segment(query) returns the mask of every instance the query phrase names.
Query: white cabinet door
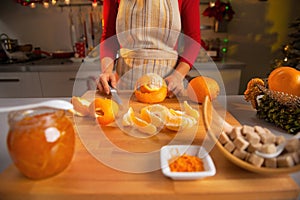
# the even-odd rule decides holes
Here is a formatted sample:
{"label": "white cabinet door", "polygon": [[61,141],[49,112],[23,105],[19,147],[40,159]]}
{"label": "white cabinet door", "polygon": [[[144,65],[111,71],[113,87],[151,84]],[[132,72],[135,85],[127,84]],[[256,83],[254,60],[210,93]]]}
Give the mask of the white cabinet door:
{"label": "white cabinet door", "polygon": [[41,82],[42,92],[44,97],[70,97],[72,96],[73,86],[74,80],[76,76],[76,72],[68,71],[70,72],[39,72]]}
{"label": "white cabinet door", "polygon": [[39,75],[37,72],[3,72],[1,73],[0,74],[0,97],[14,98],[23,97],[42,97],[42,91],[40,86],[40,82]]}
{"label": "white cabinet door", "polygon": [[87,90],[91,90],[96,89],[95,79],[99,74],[99,72],[82,72],[77,74],[77,72],[73,71],[70,71],[66,72],[40,72],[40,77],[43,95],[45,97],[65,97],[78,96],[82,96]]}

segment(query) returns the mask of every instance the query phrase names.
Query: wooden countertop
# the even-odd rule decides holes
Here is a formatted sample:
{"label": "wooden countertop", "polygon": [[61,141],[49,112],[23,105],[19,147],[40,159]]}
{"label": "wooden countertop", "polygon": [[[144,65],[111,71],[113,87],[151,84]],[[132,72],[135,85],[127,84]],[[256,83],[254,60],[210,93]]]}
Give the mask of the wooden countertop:
{"label": "wooden countertop", "polygon": [[[174,181],[164,176],[160,169],[146,173],[128,173],[113,169],[100,162],[87,151],[92,147],[85,148],[88,137],[91,143],[98,144],[94,137],[92,136],[97,128],[90,125],[92,119],[82,118],[80,123],[76,122],[76,130],[89,129],[86,133],[79,132],[82,139],[82,134],[90,135],[81,141],[77,136],[74,158],[66,170],[56,176],[43,180],[35,181],[27,179],[18,172],[14,165],[11,166],[0,174],[0,199],[104,199],[206,199],[219,199],[223,198],[240,199],[296,199],[300,191],[298,186],[289,175],[267,176],[246,171],[236,166],[230,162],[218,152],[218,149],[214,148],[210,153],[216,167],[217,172],[215,176],[195,181]],[[137,150],[132,146],[134,141],[127,138],[131,137],[112,127],[106,127],[110,132],[110,140],[117,143],[125,148],[126,144],[131,145],[128,150],[131,151]],[[202,143],[197,138],[201,138],[204,130],[200,122],[198,128],[197,135],[193,145]],[[236,125],[240,123],[228,112],[226,119],[231,124]]]}

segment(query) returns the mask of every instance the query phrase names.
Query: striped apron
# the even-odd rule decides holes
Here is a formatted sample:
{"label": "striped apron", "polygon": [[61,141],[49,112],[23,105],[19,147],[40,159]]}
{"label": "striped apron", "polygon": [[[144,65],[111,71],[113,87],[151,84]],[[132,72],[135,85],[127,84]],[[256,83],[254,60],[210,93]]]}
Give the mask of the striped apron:
{"label": "striped apron", "polygon": [[177,43],[181,28],[180,13],[179,14],[178,0],[121,0],[119,7],[116,26],[117,37],[121,47],[118,60],[117,59],[116,71],[120,78],[118,87],[121,89],[133,89],[136,80],[144,74],[152,72],[152,73],[156,73],[164,77],[170,73],[175,67],[178,57],[178,52],[174,49]]}

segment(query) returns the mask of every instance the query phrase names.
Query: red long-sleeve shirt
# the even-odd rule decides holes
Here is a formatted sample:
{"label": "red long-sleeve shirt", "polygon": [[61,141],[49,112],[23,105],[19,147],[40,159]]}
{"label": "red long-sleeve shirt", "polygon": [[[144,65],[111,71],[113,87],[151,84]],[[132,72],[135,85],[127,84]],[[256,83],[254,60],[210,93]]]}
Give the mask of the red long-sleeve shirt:
{"label": "red long-sleeve shirt", "polygon": [[[200,47],[201,38],[200,35],[200,28],[199,5],[199,0],[178,0],[179,9],[181,18],[181,24],[182,30],[184,34],[184,51],[180,55],[179,62],[187,62],[191,67],[198,54]],[[100,57],[110,57],[115,59],[116,54],[120,47],[116,38],[117,37],[111,37],[116,35],[116,21],[118,10],[120,0],[104,0],[103,5],[103,30],[101,39],[100,50]]]}

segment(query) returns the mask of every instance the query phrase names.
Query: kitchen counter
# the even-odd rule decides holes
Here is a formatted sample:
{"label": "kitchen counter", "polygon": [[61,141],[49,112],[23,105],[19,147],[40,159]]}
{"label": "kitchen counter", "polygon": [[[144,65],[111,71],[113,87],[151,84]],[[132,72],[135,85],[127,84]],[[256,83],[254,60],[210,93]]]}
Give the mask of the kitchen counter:
{"label": "kitchen counter", "polygon": [[[51,71],[49,72],[58,71],[77,71],[82,65],[89,70],[99,70],[99,62],[83,62],[82,63],[80,59],[76,59],[76,62],[71,61],[70,59],[48,58],[42,58],[42,59],[20,63],[0,63],[0,72],[46,72]],[[210,69],[210,70],[218,68],[219,70],[224,69],[243,69],[245,66],[245,64],[241,62],[232,60],[227,60],[229,61],[207,62],[199,63],[195,63],[191,71],[198,70],[205,70]]]}
{"label": "kitchen counter", "polygon": [[73,62],[69,59],[49,58],[40,58],[42,59],[30,61],[17,63],[4,63],[0,64],[0,72],[45,72],[51,71],[49,72],[58,71],[77,71],[82,63],[83,62]]}
{"label": "kitchen counter", "polygon": [[[217,175],[198,181],[173,181],[163,176],[160,170],[152,172],[140,174],[136,174],[126,173],[111,169],[98,161],[88,153],[88,152],[77,137],[76,146],[76,152],[73,160],[69,167],[62,173],[54,177],[45,180],[35,181],[28,180],[19,174],[17,170],[13,165],[9,167],[0,174],[0,196],[8,199],[19,198],[26,199],[39,198],[43,199],[48,198],[63,199],[67,198],[76,199],[96,198],[113,199],[198,199],[202,198],[211,199],[229,198],[236,199],[295,199],[299,193],[299,186],[287,175],[269,176],[265,176],[249,172],[239,168],[228,161],[214,148],[211,154],[217,169]],[[227,115],[230,124],[258,124],[263,126],[267,126],[278,133],[282,132],[271,125],[260,120],[255,117],[255,112],[249,103],[244,101],[242,96],[227,96],[227,109],[232,115]],[[21,98],[19,99],[0,99],[0,106],[16,105],[47,100],[44,98]],[[1,137],[0,153],[6,152],[5,145],[5,139],[8,128],[6,121],[6,114],[0,113]],[[294,180],[299,180],[299,173],[292,174]],[[1,166],[7,159],[1,154]],[[93,128],[88,132],[92,136]],[[69,98],[62,98],[68,101]]]}
{"label": "kitchen counter", "polygon": [[[45,58],[33,61],[29,61],[24,63],[4,63],[0,64],[0,97],[12,98],[33,97],[71,97],[74,90],[74,83],[77,82],[77,88],[75,88],[78,93],[84,93],[87,89],[91,89],[92,82],[97,79],[100,73],[100,66],[98,58],[92,58],[86,57],[84,62],[80,59],[73,60],[76,62],[74,62],[69,59],[61,59]],[[191,78],[200,75],[208,76],[216,79],[222,87],[223,83],[227,95],[238,94],[239,90],[241,74],[245,64],[237,61],[227,60],[227,61],[196,63],[189,73],[187,78]]]}

